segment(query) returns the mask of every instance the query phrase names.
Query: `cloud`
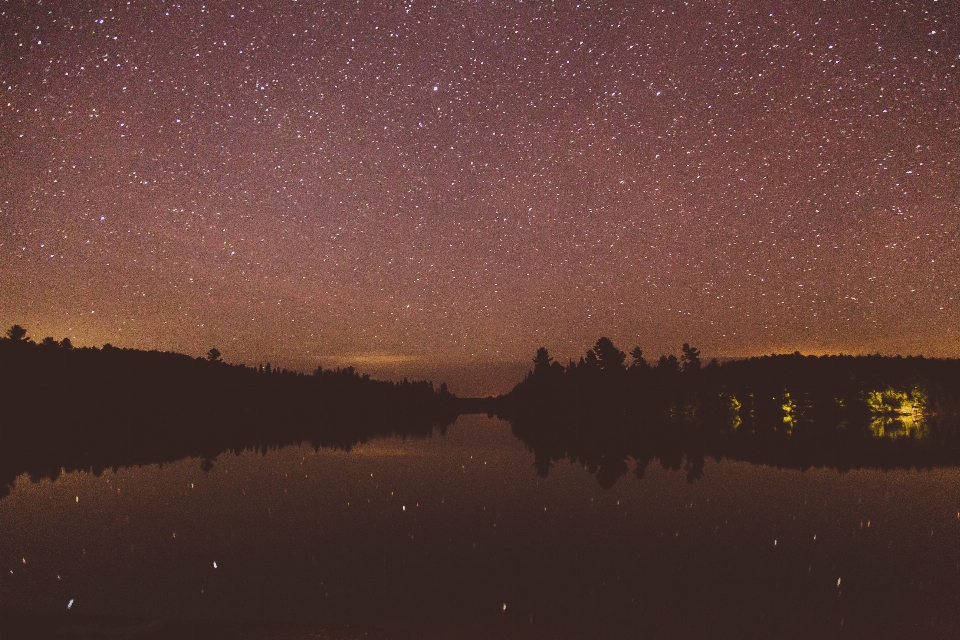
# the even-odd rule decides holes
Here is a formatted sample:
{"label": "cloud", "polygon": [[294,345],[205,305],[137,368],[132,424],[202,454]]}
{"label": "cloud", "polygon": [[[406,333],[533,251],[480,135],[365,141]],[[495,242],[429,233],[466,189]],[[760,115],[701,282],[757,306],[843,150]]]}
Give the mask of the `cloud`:
{"label": "cloud", "polygon": [[346,355],[336,355],[318,356],[319,361],[329,366],[335,366],[339,367],[350,366],[368,366],[401,365],[418,363],[422,363],[426,360],[420,356],[403,355],[393,354],[350,354]]}

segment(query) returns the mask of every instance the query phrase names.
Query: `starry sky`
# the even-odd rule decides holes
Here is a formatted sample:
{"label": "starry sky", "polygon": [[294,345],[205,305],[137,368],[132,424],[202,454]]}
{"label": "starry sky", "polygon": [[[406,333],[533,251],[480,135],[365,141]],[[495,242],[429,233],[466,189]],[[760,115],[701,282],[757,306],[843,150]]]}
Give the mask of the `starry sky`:
{"label": "starry sky", "polygon": [[545,344],[560,361],[579,356],[603,334],[627,351],[637,344],[652,358],[691,342],[708,358],[797,351],[960,356],[960,9],[950,1],[724,2],[313,2],[292,0],[77,2],[35,0],[0,4],[0,324],[23,324],[33,338],[69,336],[76,345],[103,344],[201,354],[216,345],[228,361],[312,370],[318,364],[414,374],[449,367],[522,366]]}

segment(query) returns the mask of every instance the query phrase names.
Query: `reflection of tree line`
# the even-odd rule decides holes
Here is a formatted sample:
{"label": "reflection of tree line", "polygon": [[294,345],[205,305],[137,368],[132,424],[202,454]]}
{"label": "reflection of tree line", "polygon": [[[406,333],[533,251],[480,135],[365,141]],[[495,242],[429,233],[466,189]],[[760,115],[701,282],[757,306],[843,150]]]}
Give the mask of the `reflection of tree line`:
{"label": "reflection of tree line", "polygon": [[0,343],[0,496],[19,473],[56,478],[61,469],[91,469],[171,461],[194,455],[210,461],[223,451],[276,447],[299,442],[345,449],[373,437],[392,435],[429,436],[436,427],[443,432],[460,413],[485,411],[509,420],[516,435],[533,451],[538,472],[544,476],[558,459],[580,462],[608,488],[634,464],[639,477],[655,458],[666,468],[685,469],[691,480],[701,475],[706,455],[791,468],[923,467],[960,464],[960,360],[866,356],[805,357],[797,354],[701,365],[699,350],[684,344],[681,358],[663,356],[651,367],[638,347],[631,352],[631,360],[604,337],[577,362],[559,365],[543,347],[537,352],[532,372],[506,396],[488,400],[457,398],[427,382],[385,382],[358,375],[353,369],[317,370],[312,376],[273,368],[225,364],[215,348],[203,359],[178,354],[113,348],[73,348],[69,340],[32,342],[16,324]]}
{"label": "reflection of tree line", "polygon": [[369,438],[388,435],[429,436],[435,427],[443,431],[456,417],[455,399],[442,384],[438,390],[430,382],[385,382],[358,375],[353,369],[317,370],[311,375],[260,367],[225,364],[213,348],[203,360],[180,354],[113,348],[73,348],[68,339],[58,342],[49,337],[37,345],[16,324],[0,342],[0,495],[4,494],[16,476],[27,471],[33,478],[57,477],[61,469],[92,469],[172,461],[193,455],[210,461],[223,451],[267,448],[307,441],[315,446],[348,448]]}
{"label": "reflection of tree line", "polygon": [[534,452],[537,471],[545,477],[554,462],[565,459],[582,464],[608,488],[635,463],[634,472],[641,478],[650,462],[657,458],[666,468],[685,469],[690,480],[701,476],[705,457],[728,458],[788,468],[830,467],[842,470],[863,467],[925,467],[960,464],[960,360],[866,356],[803,357],[799,353],[701,365],[698,350],[685,344],[682,357],[666,356],[650,367],[638,346],[630,359],[604,337],[580,360],[563,366],[553,361],[544,347],[537,352],[532,372],[507,395],[495,401],[496,414],[511,421],[514,433]]}

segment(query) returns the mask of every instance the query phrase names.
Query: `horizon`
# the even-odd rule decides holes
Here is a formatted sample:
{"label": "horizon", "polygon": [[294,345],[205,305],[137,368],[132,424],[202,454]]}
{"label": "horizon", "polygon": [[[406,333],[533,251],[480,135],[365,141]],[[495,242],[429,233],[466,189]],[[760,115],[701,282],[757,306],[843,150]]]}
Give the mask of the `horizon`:
{"label": "horizon", "polygon": [[[462,397],[486,397],[506,394],[533,370],[533,360],[537,347],[531,349],[531,357],[524,360],[479,360],[468,362],[448,360],[390,356],[382,359],[365,355],[354,358],[348,355],[308,357],[286,361],[274,358],[255,361],[234,360],[217,345],[209,345],[218,350],[224,363],[254,368],[269,365],[276,370],[285,369],[296,373],[311,374],[319,367],[328,370],[351,368],[359,374],[368,375],[373,379],[399,381],[403,379],[428,381],[437,386],[444,382],[452,394]],[[701,361],[706,364],[713,360],[723,363],[754,358],[799,355],[806,357],[824,357],[839,356],[860,357],[877,356],[893,358],[900,357],[937,358],[923,354],[891,354],[879,352],[828,352],[814,353],[795,350],[732,356],[720,356],[700,353]],[[72,348],[101,348],[107,344],[115,348],[175,353],[197,358],[204,358],[208,349],[200,353],[125,345],[109,341],[99,344],[82,344],[71,338]],[[576,355],[558,356],[546,346],[553,361],[565,366],[570,362],[577,362],[595,345],[593,341]],[[654,355],[644,351],[643,357],[651,367],[662,356],[679,355],[680,349],[674,352]],[[25,339],[37,343],[43,341],[39,334],[32,334],[28,329]],[[633,346],[620,345],[613,343],[630,358],[629,353]]]}

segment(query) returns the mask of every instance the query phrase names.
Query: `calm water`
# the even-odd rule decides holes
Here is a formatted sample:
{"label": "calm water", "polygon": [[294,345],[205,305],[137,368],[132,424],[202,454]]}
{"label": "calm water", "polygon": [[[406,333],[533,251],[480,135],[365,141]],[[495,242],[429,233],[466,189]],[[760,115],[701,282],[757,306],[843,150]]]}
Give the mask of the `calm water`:
{"label": "calm water", "polygon": [[689,483],[685,473],[650,466],[642,479],[629,473],[605,490],[586,469],[560,460],[545,479],[537,475],[533,456],[503,422],[481,416],[462,416],[445,434],[425,439],[378,439],[344,452],[293,446],[266,453],[222,454],[208,472],[197,459],[101,474],[71,473],[35,484],[24,476],[0,503],[0,604],[8,610],[61,612],[65,615],[130,616],[147,620],[279,621],[305,629],[344,624],[361,625],[374,636],[386,629],[468,631],[480,637],[960,637],[960,469],[917,471],[781,470],[739,462],[707,462],[702,479]]}

